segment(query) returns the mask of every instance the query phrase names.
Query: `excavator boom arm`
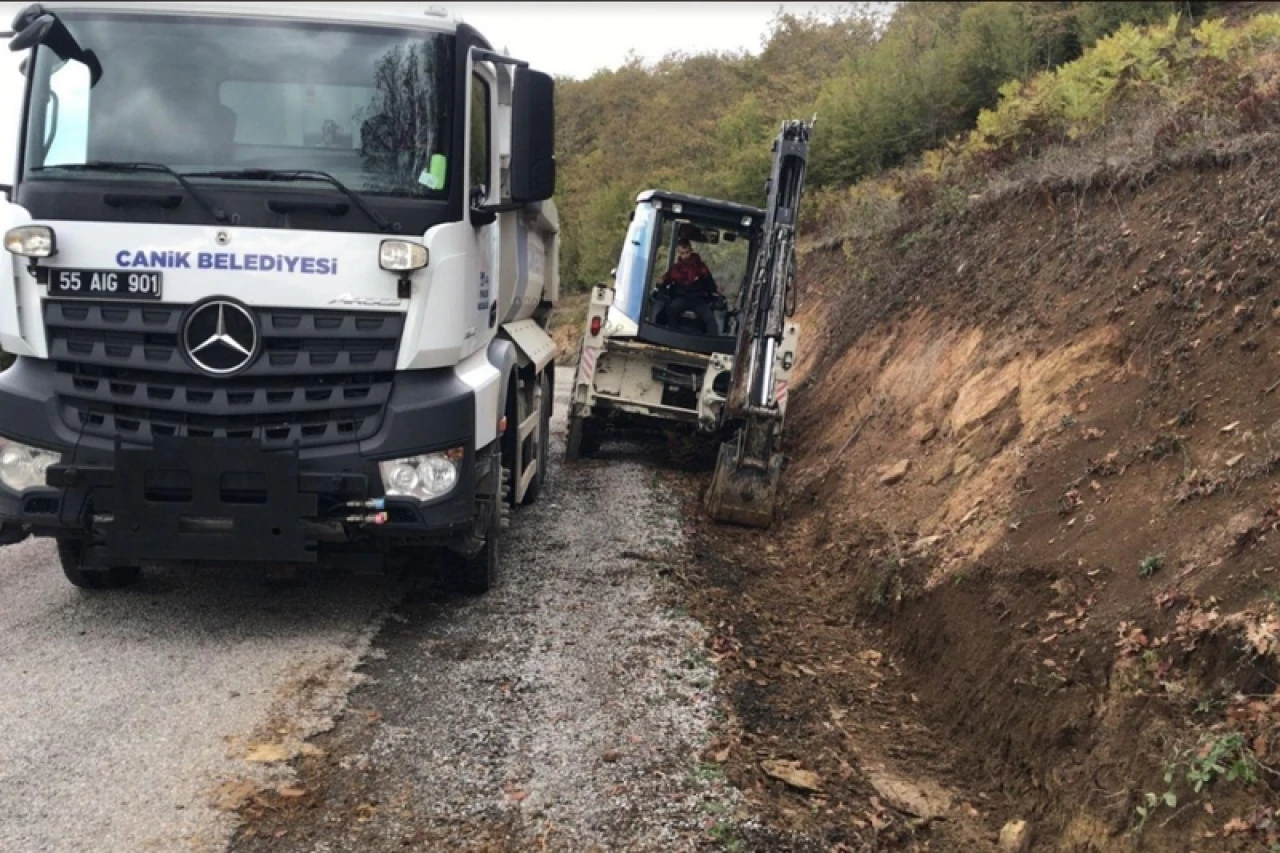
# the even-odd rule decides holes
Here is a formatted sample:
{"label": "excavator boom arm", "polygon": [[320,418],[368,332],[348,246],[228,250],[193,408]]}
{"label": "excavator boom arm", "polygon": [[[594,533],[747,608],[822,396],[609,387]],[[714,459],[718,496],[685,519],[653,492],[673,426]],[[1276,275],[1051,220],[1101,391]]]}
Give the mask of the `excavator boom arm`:
{"label": "excavator boom arm", "polygon": [[742,319],[736,350],[734,375],[727,402],[730,417],[747,417],[775,408],[772,379],[774,355],[783,335],[785,320],[794,310],[795,239],[799,209],[807,168],[809,140],[814,122],[786,121],[774,142],[772,171],[768,184],[768,198],[755,266],[742,305]]}
{"label": "excavator boom arm", "polygon": [[723,420],[738,426],[733,438],[722,445],[706,501],[714,519],[767,528],[772,522],[781,467],[780,441],[784,411],[776,397],[775,366],[788,319],[795,309],[795,245],[799,209],[807,168],[809,141],[815,121],[785,121],[774,143],[772,170],[767,189],[768,200],[753,271],[741,303],[742,317]]}

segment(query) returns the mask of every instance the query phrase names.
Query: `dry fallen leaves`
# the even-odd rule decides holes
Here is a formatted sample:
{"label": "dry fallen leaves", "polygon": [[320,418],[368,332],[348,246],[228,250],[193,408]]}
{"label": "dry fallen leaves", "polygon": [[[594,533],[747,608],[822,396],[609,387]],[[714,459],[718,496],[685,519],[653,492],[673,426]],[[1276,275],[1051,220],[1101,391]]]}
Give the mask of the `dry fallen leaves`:
{"label": "dry fallen leaves", "polygon": [[223,782],[214,792],[214,808],[223,811],[234,811],[255,795],[257,791],[257,786],[247,781]]}
{"label": "dry fallen leaves", "polygon": [[1251,826],[1244,820],[1238,817],[1230,820],[1224,825],[1222,831],[1224,836],[1229,836],[1235,834],[1240,834],[1249,832]]}
{"label": "dry fallen leaves", "polygon": [[249,762],[266,763],[287,761],[291,756],[282,744],[253,744],[247,749],[244,759]]}
{"label": "dry fallen leaves", "polygon": [[761,761],[761,768],[767,776],[783,782],[799,790],[809,792],[821,792],[821,781],[817,774],[801,767],[798,761],[771,759]]}
{"label": "dry fallen leaves", "polygon": [[1274,614],[1266,614],[1248,625],[1246,629],[1246,637],[1258,655],[1265,655],[1275,652],[1280,645],[1280,619]]}

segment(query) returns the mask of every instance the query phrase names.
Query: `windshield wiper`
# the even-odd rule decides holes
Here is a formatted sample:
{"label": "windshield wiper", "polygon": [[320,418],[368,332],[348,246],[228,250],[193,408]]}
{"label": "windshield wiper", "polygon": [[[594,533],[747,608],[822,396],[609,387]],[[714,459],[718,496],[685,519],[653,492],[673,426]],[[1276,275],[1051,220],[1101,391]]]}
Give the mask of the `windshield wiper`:
{"label": "windshield wiper", "polygon": [[361,196],[327,172],[316,170],[279,170],[256,168],[198,173],[189,173],[189,177],[274,181],[314,180],[327,182],[341,192],[372,221],[382,233],[391,230],[391,223],[384,217],[365,203]]}
{"label": "windshield wiper", "polygon": [[151,172],[168,174],[174,178],[192,198],[218,223],[228,222],[232,219],[223,208],[211,202],[204,196],[187,180],[187,176],[164,164],[145,162],[113,161],[91,161],[79,164],[61,164],[49,166],[35,167],[30,171],[37,172],[56,170],[126,172]]}

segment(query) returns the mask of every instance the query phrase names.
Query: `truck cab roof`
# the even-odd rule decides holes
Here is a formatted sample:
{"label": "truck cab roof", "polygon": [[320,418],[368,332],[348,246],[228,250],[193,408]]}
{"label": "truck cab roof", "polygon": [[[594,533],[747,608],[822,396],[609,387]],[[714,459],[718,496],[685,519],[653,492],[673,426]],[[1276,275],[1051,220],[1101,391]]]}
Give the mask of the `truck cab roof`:
{"label": "truck cab roof", "polygon": [[699,196],[656,189],[642,191],[636,198],[637,203],[659,200],[668,203],[677,203],[686,208],[685,212],[694,215],[738,221],[743,217],[748,216],[752,218],[754,225],[763,222],[765,215],[765,210],[756,207]]}
{"label": "truck cab roof", "polygon": [[40,3],[50,11],[59,12],[77,10],[148,14],[210,15],[240,18],[288,19],[310,21],[362,23],[449,33],[456,32],[459,22],[442,9],[424,4],[350,4],[303,2],[95,2],[89,0],[53,0]]}

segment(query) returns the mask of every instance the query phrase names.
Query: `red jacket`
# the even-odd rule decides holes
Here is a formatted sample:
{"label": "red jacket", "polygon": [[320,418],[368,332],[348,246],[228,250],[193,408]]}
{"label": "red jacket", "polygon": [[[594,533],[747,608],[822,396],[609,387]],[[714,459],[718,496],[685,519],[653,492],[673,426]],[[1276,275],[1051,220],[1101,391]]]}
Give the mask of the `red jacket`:
{"label": "red jacket", "polygon": [[683,288],[690,288],[700,280],[706,278],[708,289],[714,289],[713,277],[710,270],[697,253],[691,253],[687,258],[677,261],[662,280],[663,284],[672,283]]}

